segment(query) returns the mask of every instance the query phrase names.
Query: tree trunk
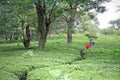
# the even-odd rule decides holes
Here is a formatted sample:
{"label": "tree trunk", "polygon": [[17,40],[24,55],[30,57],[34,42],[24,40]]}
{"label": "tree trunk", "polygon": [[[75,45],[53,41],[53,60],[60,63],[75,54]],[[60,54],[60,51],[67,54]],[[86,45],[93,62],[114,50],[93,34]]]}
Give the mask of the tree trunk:
{"label": "tree trunk", "polygon": [[11,35],[13,34],[10,34],[9,41],[11,41],[13,36]]}
{"label": "tree trunk", "polygon": [[45,37],[45,44],[46,42],[47,36],[49,32],[49,28],[51,23],[50,19],[45,19],[46,30]]}
{"label": "tree trunk", "polygon": [[29,49],[30,41],[30,30],[29,23],[26,27],[26,36],[23,40],[23,42],[25,49]]}
{"label": "tree trunk", "polygon": [[8,35],[5,31],[5,38],[7,42],[8,39]]}
{"label": "tree trunk", "polygon": [[67,43],[72,43],[72,33],[70,29],[68,27],[67,34]]}
{"label": "tree trunk", "polygon": [[72,36],[74,25],[74,23],[75,19],[74,21],[75,14],[72,13],[70,17],[67,22],[68,27],[67,34],[67,43],[72,43]]}
{"label": "tree trunk", "polygon": [[44,50],[45,48],[45,43],[46,39],[45,41],[45,36],[41,36],[40,35],[39,40],[38,46],[40,50]]}
{"label": "tree trunk", "polygon": [[45,7],[40,4],[40,2],[35,2],[36,9],[38,18],[38,33],[39,41],[38,46],[40,50],[44,50],[47,36],[49,31],[49,27],[51,23],[50,19],[45,16],[47,16],[45,12]]}
{"label": "tree trunk", "polygon": [[43,12],[45,12],[43,7],[42,6],[39,2],[36,2],[35,5],[36,5],[36,9],[38,18],[38,33],[39,41],[38,46],[40,50],[44,50],[45,46],[45,43],[46,39],[45,41],[46,37],[45,39],[46,35],[45,32],[46,34],[46,32],[45,28],[46,30],[45,26],[46,28],[45,23],[45,13]]}
{"label": "tree trunk", "polygon": [[72,43],[72,33],[73,23],[71,19],[67,24],[68,24],[68,26],[67,30],[68,28],[67,33],[67,43]]}

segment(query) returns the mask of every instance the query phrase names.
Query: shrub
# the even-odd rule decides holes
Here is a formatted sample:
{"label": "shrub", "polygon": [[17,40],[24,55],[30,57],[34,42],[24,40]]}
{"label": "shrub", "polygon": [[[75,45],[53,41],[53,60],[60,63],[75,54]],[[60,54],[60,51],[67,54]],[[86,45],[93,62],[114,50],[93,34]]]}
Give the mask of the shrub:
{"label": "shrub", "polygon": [[26,58],[29,58],[34,56],[34,55],[33,51],[30,50],[26,52],[22,55]]}
{"label": "shrub", "polygon": [[6,71],[0,70],[0,80],[20,80],[16,77],[18,76],[16,76],[12,73],[10,73]]}
{"label": "shrub", "polygon": [[87,33],[84,35],[88,37],[88,38],[92,38],[97,39],[99,37],[95,34]]}

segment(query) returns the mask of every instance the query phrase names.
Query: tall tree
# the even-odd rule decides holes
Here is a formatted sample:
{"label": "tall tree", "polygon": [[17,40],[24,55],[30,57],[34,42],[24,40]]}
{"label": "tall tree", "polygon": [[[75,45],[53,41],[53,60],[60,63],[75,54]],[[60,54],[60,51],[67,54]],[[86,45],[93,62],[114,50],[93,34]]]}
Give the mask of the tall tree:
{"label": "tall tree", "polygon": [[30,43],[30,27],[31,21],[30,20],[30,16],[27,15],[32,11],[30,10],[34,10],[33,7],[33,5],[32,4],[28,4],[27,0],[22,0],[24,1],[21,0],[16,1],[12,2],[13,6],[12,5],[12,9],[15,14],[16,21],[17,21],[19,25],[16,26],[16,29],[21,33],[19,35],[21,36],[19,36],[25,48],[25,49],[29,49],[30,45],[29,47]]}
{"label": "tall tree", "polygon": [[64,10],[69,12],[69,14],[68,15],[64,15],[65,19],[68,24],[67,37],[67,41],[68,43],[72,43],[72,31],[74,24],[74,23],[76,19],[77,18],[75,18],[77,13],[79,13],[81,17],[83,14],[92,14],[90,13],[94,14],[94,12],[98,12],[101,13],[105,11],[105,6],[101,5],[102,3],[110,1],[111,0],[65,0],[62,2],[68,3],[68,5],[67,9]]}
{"label": "tall tree", "polygon": [[[6,20],[2,20],[5,22],[2,24],[8,24],[6,25],[5,26],[5,27],[9,25],[10,25],[10,26],[9,30],[13,29],[15,31],[14,33],[22,32],[18,35],[17,36],[21,35],[21,39],[25,48],[27,49],[29,48],[30,40],[30,20],[26,19],[30,16],[27,15],[33,7],[32,4],[28,4],[27,0],[16,0],[18,1],[14,0],[2,0],[1,5],[2,6],[4,7],[2,8],[1,12],[5,12],[3,13],[8,15],[6,16],[8,16]],[[4,14],[2,13],[1,13],[2,15]],[[24,32],[25,31],[27,32]]]}
{"label": "tall tree", "polygon": [[97,33],[97,28],[96,24],[92,22],[90,17],[88,16],[90,15],[83,15],[85,16],[81,16],[78,20],[79,20],[78,27],[77,27],[79,31],[79,32],[83,33],[87,33],[86,32],[88,33],[95,34]]}
{"label": "tall tree", "polygon": [[7,41],[9,37],[10,39],[11,40],[13,33],[14,30],[10,28],[14,25],[12,23],[11,25],[9,24],[13,21],[10,21],[14,19],[10,19],[14,16],[13,14],[10,7],[11,5],[9,0],[1,0],[0,5],[0,32],[1,32],[3,33],[0,35],[4,35]]}
{"label": "tall tree", "polygon": [[60,15],[61,11],[61,6],[60,8],[59,3],[60,5],[59,0],[36,0],[35,3],[37,13],[38,19],[38,30],[39,40],[39,44],[38,45],[40,50],[44,50],[47,36],[49,31],[50,24]]}

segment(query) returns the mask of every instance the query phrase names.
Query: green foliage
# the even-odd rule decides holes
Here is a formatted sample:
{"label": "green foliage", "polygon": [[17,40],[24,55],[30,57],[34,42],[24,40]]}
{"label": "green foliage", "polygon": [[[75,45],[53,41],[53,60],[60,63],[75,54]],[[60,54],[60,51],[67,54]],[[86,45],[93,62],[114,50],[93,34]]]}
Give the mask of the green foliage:
{"label": "green foliage", "polygon": [[109,22],[112,26],[113,27],[118,30],[120,30],[120,19],[116,19],[118,20],[114,20]]}
{"label": "green foliage", "polygon": [[120,31],[115,29],[116,28],[111,27],[107,27],[109,28],[103,29],[102,28],[101,33],[107,35],[120,35]]}
{"label": "green foliage", "polygon": [[6,71],[0,70],[0,79],[3,80],[19,80],[16,75],[15,75],[12,73]]}
{"label": "green foliage", "polygon": [[84,33],[88,35],[88,34],[95,35],[97,34],[98,28],[95,23],[91,22],[91,17],[88,15],[83,15],[85,16],[81,16],[79,19],[79,22],[77,23],[81,24],[79,26],[79,31],[80,33]]}
{"label": "green foliage", "polygon": [[[18,78],[22,80],[48,80],[56,80],[54,79],[61,80],[77,80],[81,79],[86,80],[90,80],[90,79],[94,80],[98,79],[99,80],[119,80],[120,78],[120,74],[119,70],[120,66],[119,64],[120,56],[120,51],[119,44],[120,46],[119,40],[120,42],[120,37],[115,35],[107,35],[109,36],[102,35],[98,35],[98,39],[93,40],[96,44],[89,49],[85,50],[86,55],[85,56],[86,59],[80,60],[80,49],[81,49],[85,48],[85,44],[90,40],[87,37],[81,34],[75,34],[77,35],[73,35],[73,43],[71,44],[67,44],[66,41],[66,36],[64,35],[58,36],[52,35],[48,37],[48,41],[47,42],[45,51],[39,51],[37,47],[36,48],[37,43],[36,41],[32,41],[31,44],[31,49],[27,51],[22,48],[23,47],[21,43],[19,42],[12,43],[8,43],[0,44],[0,73],[1,75],[0,76],[1,80],[5,80],[9,79],[14,80],[18,80]],[[31,54],[33,55],[34,53],[34,56],[31,56]],[[19,47],[18,45],[19,43]]]}
{"label": "green foliage", "polygon": [[23,54],[24,57],[27,58],[35,56],[33,52],[33,51],[30,50],[26,52]]}
{"label": "green foliage", "polygon": [[86,33],[85,36],[87,36],[90,40],[92,38],[97,39],[99,37],[95,34],[89,33]]}

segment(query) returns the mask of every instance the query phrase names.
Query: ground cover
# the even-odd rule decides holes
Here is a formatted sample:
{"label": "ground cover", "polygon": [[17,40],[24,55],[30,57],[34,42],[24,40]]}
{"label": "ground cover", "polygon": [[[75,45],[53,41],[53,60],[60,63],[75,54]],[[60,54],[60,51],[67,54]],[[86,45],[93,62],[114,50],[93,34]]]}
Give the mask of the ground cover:
{"label": "ground cover", "polygon": [[73,38],[73,43],[71,44],[67,44],[66,41],[66,36],[49,36],[46,44],[46,48],[45,51],[40,51],[37,47],[37,41],[32,41],[31,44],[31,49],[29,50],[25,50],[20,42],[9,43],[3,42],[0,45],[0,80],[119,80],[120,78],[120,45],[119,40],[120,42],[120,38],[119,36],[111,35],[107,36],[99,35],[98,39],[95,39],[95,46],[94,46],[88,50],[85,50],[86,56],[85,54],[86,59],[81,60],[80,57],[80,49],[86,48],[85,47],[85,43],[90,40],[89,39],[83,35],[74,35]]}

